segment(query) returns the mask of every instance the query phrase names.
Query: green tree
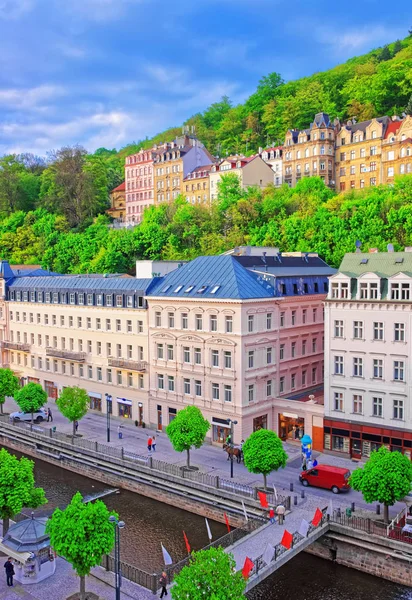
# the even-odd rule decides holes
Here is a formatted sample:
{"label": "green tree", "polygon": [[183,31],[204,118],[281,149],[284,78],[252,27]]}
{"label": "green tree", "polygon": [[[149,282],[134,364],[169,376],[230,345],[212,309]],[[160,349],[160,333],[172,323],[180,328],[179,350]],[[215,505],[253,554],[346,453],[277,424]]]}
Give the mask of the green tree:
{"label": "green tree", "polygon": [[45,405],[47,401],[47,395],[40,384],[30,382],[18,391],[15,397],[15,401],[21,410],[26,413],[31,413],[31,421],[33,425],[33,413]]}
{"label": "green tree", "polygon": [[393,55],[395,55],[402,50],[402,44],[400,40],[399,39],[395,41],[393,48]]}
{"label": "green tree", "polygon": [[288,456],[283,448],[282,442],[275,432],[271,430],[261,429],[251,434],[244,444],[242,450],[244,458],[244,464],[249,472],[263,475],[264,481],[265,490],[267,486],[267,475],[273,471],[286,466]]}
{"label": "green tree", "polygon": [[412,482],[412,464],[410,459],[398,452],[392,452],[383,446],[377,451],[372,452],[370,457],[364,466],[355,470],[350,477],[349,482],[352,488],[361,492],[364,498],[367,503],[378,502],[384,504],[384,519],[385,523],[389,523],[389,506],[391,506],[408,494],[411,488]]}
{"label": "green tree", "polygon": [[184,567],[174,578],[174,584],[171,590],[172,600],[207,600],[240,600],[245,598],[244,593],[246,582],[240,571],[236,571],[236,565],[232,555],[225,552],[223,548],[217,547],[192,553],[189,564]]}
{"label": "green tree", "polygon": [[8,368],[0,368],[0,401],[1,413],[3,413],[3,405],[7,396],[14,396],[20,388],[19,380],[14,374],[12,370]]}
{"label": "green tree", "polygon": [[407,104],[405,108],[405,113],[408,115],[412,116],[412,93],[411,96],[410,96]]}
{"label": "green tree", "polygon": [[378,56],[378,60],[381,62],[390,60],[392,56],[389,48],[388,45],[385,45],[382,49],[382,50]]}
{"label": "green tree", "polygon": [[166,432],[174,448],[178,452],[186,451],[187,459],[187,468],[190,468],[190,449],[193,447],[200,448],[204,442],[206,434],[210,427],[209,421],[204,418],[200,409],[195,406],[189,406],[178,411],[176,416],[170,424],[166,428]]}
{"label": "green tree", "polygon": [[74,386],[75,387],[65,387],[56,402],[59,410],[73,425],[72,439],[74,440],[75,434],[75,422],[83,418],[87,412],[88,409],[89,397],[85,389]]}
{"label": "green tree", "polygon": [[36,488],[33,471],[34,467],[34,462],[24,457],[19,459],[2,448],[0,451],[0,516],[3,521],[3,537],[8,530],[10,521],[13,516],[20,513],[23,508],[37,508],[47,502],[42,488]]}
{"label": "green tree", "polygon": [[65,558],[73,567],[80,579],[80,600],[86,600],[85,583],[85,577],[89,575],[91,568],[100,565],[103,555],[110,553],[114,545],[114,530],[113,525],[109,520],[110,515],[118,516],[114,512],[109,512],[105,504],[100,500],[84,503],[81,495],[78,491],[73,497],[70,503],[63,511],[57,507],[46,526],[46,531],[50,537],[51,545],[57,554]]}

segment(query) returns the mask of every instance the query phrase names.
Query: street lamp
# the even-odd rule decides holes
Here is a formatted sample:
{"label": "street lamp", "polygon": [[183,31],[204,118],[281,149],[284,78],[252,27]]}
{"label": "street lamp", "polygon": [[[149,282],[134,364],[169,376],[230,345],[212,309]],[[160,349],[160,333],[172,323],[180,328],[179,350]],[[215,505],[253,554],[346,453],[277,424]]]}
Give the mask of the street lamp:
{"label": "street lamp", "polygon": [[234,434],[234,427],[238,422],[235,420],[227,419],[230,424],[231,431],[230,436],[230,447],[232,451],[229,455],[230,457],[230,477],[233,478],[233,456],[234,440],[233,442]]}
{"label": "street lamp", "polygon": [[107,442],[110,442],[110,416],[112,408],[112,396],[106,392],[105,396],[106,400],[106,406],[107,426]]}
{"label": "street lamp", "polygon": [[115,587],[116,593],[115,600],[121,600],[120,590],[122,581],[121,580],[120,555],[120,530],[124,528],[126,524],[122,521],[120,521],[113,515],[109,516],[109,521],[114,524],[115,544]]}

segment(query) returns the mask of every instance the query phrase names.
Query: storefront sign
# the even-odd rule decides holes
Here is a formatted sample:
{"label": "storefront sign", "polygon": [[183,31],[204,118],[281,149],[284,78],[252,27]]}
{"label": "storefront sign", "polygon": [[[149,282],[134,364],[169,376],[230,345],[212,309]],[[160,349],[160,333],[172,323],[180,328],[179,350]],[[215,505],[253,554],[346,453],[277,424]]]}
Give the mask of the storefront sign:
{"label": "storefront sign", "polygon": [[296,414],[284,412],[282,413],[284,417],[286,417],[294,419],[298,419],[298,415]]}
{"label": "storefront sign", "polygon": [[117,398],[117,402],[120,404],[123,404],[131,406],[132,405],[132,401],[122,398]]}

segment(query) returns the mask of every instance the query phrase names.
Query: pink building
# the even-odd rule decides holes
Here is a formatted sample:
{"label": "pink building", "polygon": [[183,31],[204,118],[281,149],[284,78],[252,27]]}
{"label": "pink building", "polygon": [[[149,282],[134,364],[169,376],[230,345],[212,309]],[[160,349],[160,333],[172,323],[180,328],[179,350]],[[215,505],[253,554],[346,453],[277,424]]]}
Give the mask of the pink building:
{"label": "pink building", "polygon": [[142,150],[135,154],[126,157],[125,172],[126,196],[126,224],[138,224],[142,219],[144,210],[149,206],[154,204],[154,190],[153,167],[155,152],[153,148],[146,150]]}

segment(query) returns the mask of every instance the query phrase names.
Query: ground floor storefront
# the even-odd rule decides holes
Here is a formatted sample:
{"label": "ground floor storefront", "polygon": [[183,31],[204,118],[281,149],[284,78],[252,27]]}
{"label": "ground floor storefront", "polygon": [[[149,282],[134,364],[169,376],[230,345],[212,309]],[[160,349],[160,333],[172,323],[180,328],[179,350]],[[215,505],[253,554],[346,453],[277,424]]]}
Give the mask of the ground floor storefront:
{"label": "ground floor storefront", "polygon": [[385,428],[333,420],[329,419],[324,419],[324,449],[340,453],[355,459],[366,458],[370,456],[371,452],[385,446],[392,451],[399,451],[411,459],[412,451],[412,432]]}
{"label": "ground floor storefront", "polygon": [[312,440],[313,450],[322,451],[323,447],[323,405],[315,403],[281,398],[274,401],[274,419],[276,426],[275,430],[283,441],[299,442],[305,434],[309,435]]}

